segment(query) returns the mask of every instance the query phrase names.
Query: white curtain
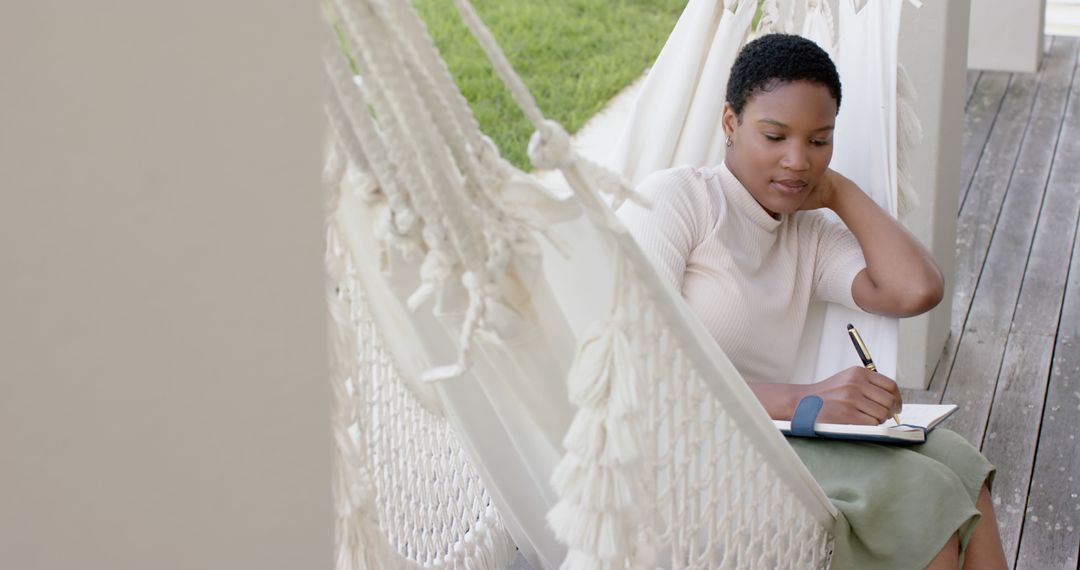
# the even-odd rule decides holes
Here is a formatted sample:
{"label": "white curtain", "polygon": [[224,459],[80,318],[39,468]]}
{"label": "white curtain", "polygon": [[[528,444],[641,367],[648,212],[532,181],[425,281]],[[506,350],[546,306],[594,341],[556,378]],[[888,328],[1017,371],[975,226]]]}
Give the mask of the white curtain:
{"label": "white curtain", "polygon": [[734,58],[747,36],[756,8],[754,0],[690,0],[647,77],[621,137],[607,164],[635,185],[650,173],[680,164],[715,164],[724,159],[725,139],[720,124],[725,88]]}

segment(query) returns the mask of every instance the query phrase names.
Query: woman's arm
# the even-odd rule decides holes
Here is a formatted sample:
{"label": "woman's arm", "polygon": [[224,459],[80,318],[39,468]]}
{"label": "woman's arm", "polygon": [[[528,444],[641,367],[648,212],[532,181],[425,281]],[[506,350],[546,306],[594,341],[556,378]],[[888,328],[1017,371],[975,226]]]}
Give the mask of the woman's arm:
{"label": "woman's arm", "polygon": [[[800,209],[809,210],[825,207],[833,209],[857,239],[867,266],[856,275],[851,287],[854,301],[866,311],[889,316],[912,316],[928,310],[942,300],[944,285],[942,276],[929,252],[904,228],[883,210],[852,181],[829,169]],[[821,422],[877,425],[901,409],[902,399],[897,384],[890,378],[862,367],[850,367],[821,382],[805,385],[774,383],[749,383],[750,388],[772,418],[778,420],[790,420],[800,399],[809,395],[819,395],[825,402],[818,417]]]}
{"label": "woman's arm", "polygon": [[650,209],[628,201],[618,210],[618,215],[630,233],[665,281],[670,282],[676,291],[681,292],[687,263],[693,250],[703,239],[714,216],[705,180],[692,169],[685,167],[656,172],[649,176],[635,189],[653,204]]}
{"label": "woman's arm", "polygon": [[883,210],[853,182],[832,170],[828,170],[817,190],[819,205],[832,209],[844,222],[858,241],[867,265],[856,277],[852,285],[852,295],[859,307],[871,313],[900,317],[913,316],[928,311],[939,303],[943,296],[944,282],[940,271],[927,249],[898,222]]}

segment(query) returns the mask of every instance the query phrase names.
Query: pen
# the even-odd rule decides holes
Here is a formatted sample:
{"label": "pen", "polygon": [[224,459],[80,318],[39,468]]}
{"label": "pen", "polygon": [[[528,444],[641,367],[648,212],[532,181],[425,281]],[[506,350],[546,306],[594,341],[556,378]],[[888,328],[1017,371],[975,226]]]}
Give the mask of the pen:
{"label": "pen", "polygon": [[[873,372],[877,371],[876,366],[873,361],[866,346],[857,330],[852,324],[847,324],[847,330],[849,335],[863,365],[867,369]],[[892,419],[900,426],[900,421],[898,415],[894,414]]]}

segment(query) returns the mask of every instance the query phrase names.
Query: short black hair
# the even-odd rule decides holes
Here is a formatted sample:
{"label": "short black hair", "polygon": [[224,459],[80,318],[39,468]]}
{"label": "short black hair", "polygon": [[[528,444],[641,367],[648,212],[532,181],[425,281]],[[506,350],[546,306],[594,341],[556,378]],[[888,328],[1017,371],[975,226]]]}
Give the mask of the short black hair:
{"label": "short black hair", "polygon": [[770,91],[782,84],[799,81],[805,81],[825,86],[835,100],[839,111],[841,96],[841,85],[837,70],[829,55],[813,41],[796,35],[782,34],[767,34],[748,43],[740,51],[732,67],[727,85],[726,101],[740,119],[746,103],[757,94]]}

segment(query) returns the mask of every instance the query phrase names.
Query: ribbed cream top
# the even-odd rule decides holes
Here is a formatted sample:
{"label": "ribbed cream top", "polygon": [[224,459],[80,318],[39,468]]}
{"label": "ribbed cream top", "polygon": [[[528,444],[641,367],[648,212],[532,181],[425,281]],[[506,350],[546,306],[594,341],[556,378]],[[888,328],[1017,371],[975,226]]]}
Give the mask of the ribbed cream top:
{"label": "ribbed cream top", "polygon": [[631,203],[621,208],[618,214],[659,271],[683,296],[745,379],[752,382],[789,382],[809,304],[816,298],[857,308],[850,292],[855,275],[866,265],[857,240],[841,222],[828,219],[820,211],[803,211],[773,219],[724,164],[709,168],[679,167],[651,174],[637,189],[654,203],[650,211]]}

